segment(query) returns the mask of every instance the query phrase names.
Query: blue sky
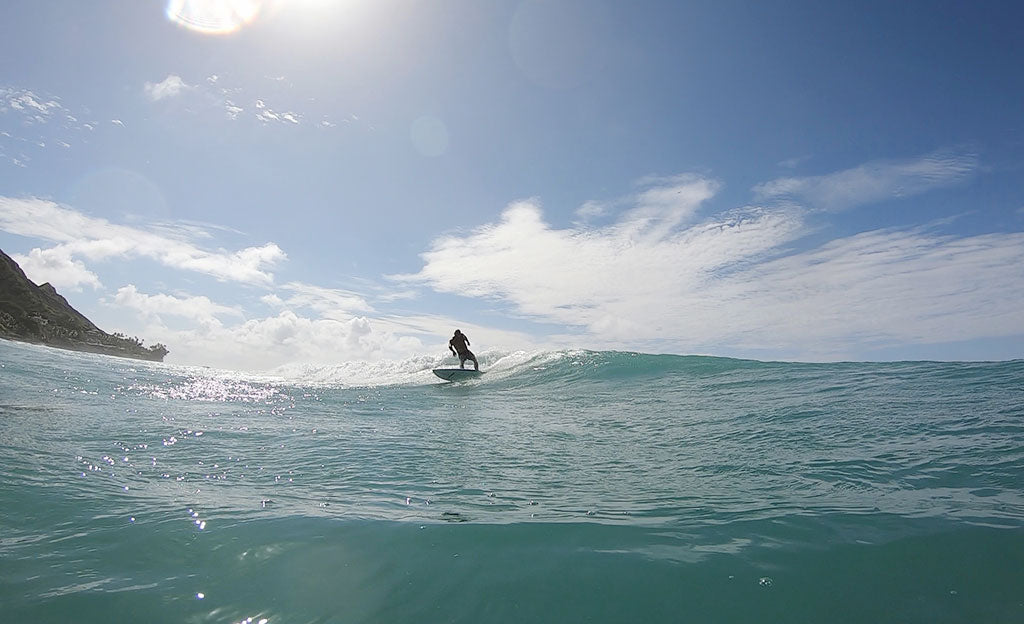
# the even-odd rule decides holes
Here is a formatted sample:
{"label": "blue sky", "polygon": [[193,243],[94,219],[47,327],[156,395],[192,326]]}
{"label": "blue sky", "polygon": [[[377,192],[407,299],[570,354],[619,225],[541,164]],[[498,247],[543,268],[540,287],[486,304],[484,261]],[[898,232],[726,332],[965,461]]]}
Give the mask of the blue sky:
{"label": "blue sky", "polygon": [[248,369],[441,355],[453,328],[462,328],[480,351],[555,348],[617,349],[794,360],[999,359],[1024,357],[1024,62],[1024,8],[1016,2],[619,2],[596,0],[265,0],[138,2],[14,2],[0,4],[0,245],[38,283],[49,281],[97,325],[170,346],[169,362]]}

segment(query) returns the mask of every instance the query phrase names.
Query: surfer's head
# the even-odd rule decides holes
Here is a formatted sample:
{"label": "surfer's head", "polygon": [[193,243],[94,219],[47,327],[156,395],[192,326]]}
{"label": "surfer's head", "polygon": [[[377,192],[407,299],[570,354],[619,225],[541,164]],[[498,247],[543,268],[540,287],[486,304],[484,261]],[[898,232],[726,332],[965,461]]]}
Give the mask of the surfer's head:
{"label": "surfer's head", "polygon": [[458,329],[456,329],[454,333],[456,336],[461,335],[461,331]]}

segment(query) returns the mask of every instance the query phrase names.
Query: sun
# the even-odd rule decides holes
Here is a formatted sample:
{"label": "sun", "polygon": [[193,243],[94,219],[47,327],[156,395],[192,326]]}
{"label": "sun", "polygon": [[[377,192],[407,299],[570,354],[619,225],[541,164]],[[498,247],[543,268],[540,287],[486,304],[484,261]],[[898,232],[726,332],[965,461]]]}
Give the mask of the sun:
{"label": "sun", "polygon": [[169,0],[166,13],[170,20],[189,29],[206,34],[226,34],[234,32],[251,22],[259,15],[265,3],[261,0]]}
{"label": "sun", "polygon": [[341,6],[347,6],[351,0],[168,0],[166,14],[171,21],[187,28],[205,34],[229,34],[237,31],[262,16],[285,12],[309,13]]}

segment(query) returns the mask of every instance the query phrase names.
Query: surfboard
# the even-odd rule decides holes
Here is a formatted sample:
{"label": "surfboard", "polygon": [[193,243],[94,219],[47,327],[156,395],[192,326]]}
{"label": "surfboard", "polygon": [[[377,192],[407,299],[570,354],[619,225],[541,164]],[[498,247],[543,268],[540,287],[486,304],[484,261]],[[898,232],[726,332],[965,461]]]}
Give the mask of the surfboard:
{"label": "surfboard", "polygon": [[447,381],[458,381],[476,378],[483,374],[483,371],[479,371],[471,369],[447,368],[440,368],[438,369],[432,369],[435,375]]}

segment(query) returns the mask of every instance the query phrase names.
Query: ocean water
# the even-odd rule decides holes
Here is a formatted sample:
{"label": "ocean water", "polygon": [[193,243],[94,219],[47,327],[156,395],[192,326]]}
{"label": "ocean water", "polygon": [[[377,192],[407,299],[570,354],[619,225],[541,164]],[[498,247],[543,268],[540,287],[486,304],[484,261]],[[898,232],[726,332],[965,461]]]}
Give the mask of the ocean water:
{"label": "ocean water", "polygon": [[365,366],[292,367],[264,376],[139,362],[0,341],[0,621],[19,623],[175,622],[179,623],[690,622],[1024,622],[1024,363],[766,363],[730,359],[590,351],[483,354],[484,377],[457,385],[439,381],[428,371],[442,360],[423,358]]}

